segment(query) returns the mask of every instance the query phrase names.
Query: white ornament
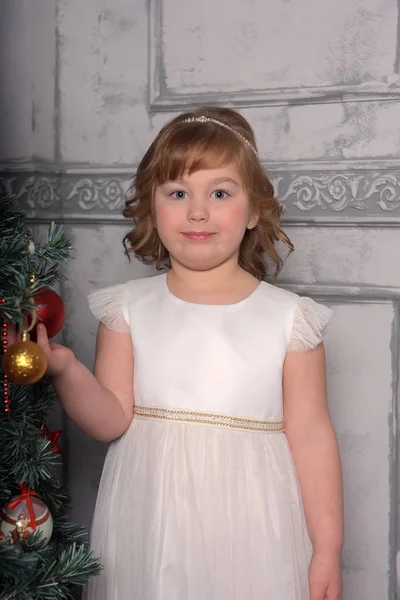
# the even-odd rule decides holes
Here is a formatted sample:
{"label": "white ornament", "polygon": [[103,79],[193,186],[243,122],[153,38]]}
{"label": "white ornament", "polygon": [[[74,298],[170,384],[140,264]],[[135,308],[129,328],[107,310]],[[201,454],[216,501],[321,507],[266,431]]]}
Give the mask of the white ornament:
{"label": "white ornament", "polygon": [[[41,531],[41,538],[48,543],[51,539],[53,528],[53,521],[52,516],[47,506],[38,498],[34,496],[30,496],[36,524],[32,523],[29,510],[26,499],[19,496],[15,496],[10,499],[10,501],[3,505],[0,510],[0,541],[7,539],[11,539],[14,543],[21,539],[26,539],[31,533]],[[20,502],[16,503],[19,498],[21,498]],[[9,507],[14,504],[13,508]]]}

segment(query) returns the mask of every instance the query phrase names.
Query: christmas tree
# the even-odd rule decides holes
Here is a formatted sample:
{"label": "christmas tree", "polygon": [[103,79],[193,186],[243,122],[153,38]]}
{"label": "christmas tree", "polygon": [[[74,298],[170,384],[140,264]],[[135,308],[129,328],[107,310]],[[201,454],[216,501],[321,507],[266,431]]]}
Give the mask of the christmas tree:
{"label": "christmas tree", "polygon": [[62,431],[51,431],[50,418],[57,402],[57,397],[46,374],[46,356],[34,340],[34,326],[40,319],[44,322],[51,338],[60,330],[64,319],[64,304],[52,287],[61,277],[60,267],[69,260],[70,246],[61,227],[53,224],[49,227],[46,241],[41,244],[35,243],[25,220],[25,215],[13,198],[2,195],[0,199],[0,319],[2,343],[2,359],[0,363],[0,599],[58,600],[79,597],[83,586],[89,577],[97,574],[100,568],[96,557],[89,551],[84,531],[68,521],[69,499],[57,476],[61,455],[57,441]]}

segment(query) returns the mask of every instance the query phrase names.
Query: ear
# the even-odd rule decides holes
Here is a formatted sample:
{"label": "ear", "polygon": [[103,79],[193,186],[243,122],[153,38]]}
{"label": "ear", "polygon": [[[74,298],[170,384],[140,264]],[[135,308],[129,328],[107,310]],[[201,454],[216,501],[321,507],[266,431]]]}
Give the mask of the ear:
{"label": "ear", "polygon": [[249,220],[246,228],[250,230],[255,228],[259,220],[259,216],[255,214],[251,214],[249,217]]}

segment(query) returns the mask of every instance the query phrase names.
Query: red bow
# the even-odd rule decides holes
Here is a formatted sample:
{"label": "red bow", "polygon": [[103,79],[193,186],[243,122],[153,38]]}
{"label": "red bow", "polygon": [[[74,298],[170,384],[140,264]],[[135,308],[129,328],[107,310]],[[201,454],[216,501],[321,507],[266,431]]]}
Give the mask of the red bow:
{"label": "red bow", "polygon": [[33,530],[36,529],[36,520],[33,507],[31,496],[38,497],[40,496],[36,492],[29,489],[26,483],[20,484],[21,494],[14,500],[8,504],[8,508],[12,509],[16,508],[23,500],[25,500],[28,508],[30,520],[30,525]]}

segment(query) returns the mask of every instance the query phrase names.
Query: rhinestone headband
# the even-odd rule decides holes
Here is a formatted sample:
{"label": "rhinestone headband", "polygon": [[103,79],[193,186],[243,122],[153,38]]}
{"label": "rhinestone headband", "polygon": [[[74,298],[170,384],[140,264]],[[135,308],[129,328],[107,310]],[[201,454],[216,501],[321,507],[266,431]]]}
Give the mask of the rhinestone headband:
{"label": "rhinestone headband", "polygon": [[231,127],[224,123],[218,120],[209,117],[203,116],[197,117],[188,117],[182,121],[188,123],[195,122],[204,123],[211,122],[225,128],[234,133],[238,136],[251,148],[254,153],[258,156],[258,154],[255,148],[251,142],[240,133]]}

